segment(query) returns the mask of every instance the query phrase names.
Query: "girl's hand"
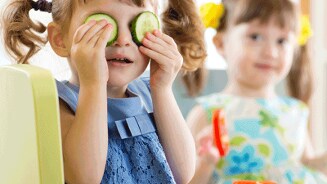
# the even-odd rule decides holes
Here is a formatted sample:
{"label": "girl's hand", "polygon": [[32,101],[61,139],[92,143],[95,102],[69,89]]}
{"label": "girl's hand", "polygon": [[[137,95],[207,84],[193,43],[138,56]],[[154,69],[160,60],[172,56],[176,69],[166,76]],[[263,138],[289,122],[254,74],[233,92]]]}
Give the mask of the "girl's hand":
{"label": "girl's hand", "polygon": [[107,42],[111,34],[112,30],[112,26],[107,21],[103,20],[97,22],[93,20],[79,27],[75,33],[71,49],[71,55],[70,55],[72,63],[75,67],[78,73],[80,85],[106,84],[109,77],[109,73],[107,64],[105,56],[105,50]]}
{"label": "girl's hand", "polygon": [[196,138],[197,151],[199,160],[200,161],[207,163],[207,164],[215,166],[220,158],[219,153],[217,149],[213,144],[213,136],[212,127],[211,125],[207,127],[200,131]]}
{"label": "girl's hand", "polygon": [[145,37],[142,42],[144,46],[142,46],[139,48],[141,52],[151,58],[150,69],[150,81],[151,89],[164,89],[171,88],[174,81],[183,63],[183,58],[179,52],[176,44],[172,38],[165,34],[160,32],[159,30],[156,30],[152,33],[147,33]]}

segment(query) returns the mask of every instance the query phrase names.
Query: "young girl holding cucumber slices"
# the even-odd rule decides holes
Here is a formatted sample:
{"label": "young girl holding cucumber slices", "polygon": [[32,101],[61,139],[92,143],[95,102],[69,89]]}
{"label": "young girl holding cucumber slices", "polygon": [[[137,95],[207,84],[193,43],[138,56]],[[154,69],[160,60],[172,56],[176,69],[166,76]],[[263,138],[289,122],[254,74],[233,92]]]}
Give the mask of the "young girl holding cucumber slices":
{"label": "young girl holding cucumber slices", "polygon": [[[221,93],[215,93],[199,98],[199,105],[193,108],[189,115],[187,120],[195,139],[198,152],[198,161],[195,175],[191,183],[209,183],[230,184],[235,181],[245,180],[266,181],[273,181],[279,184],[294,184],[298,183],[313,184],[327,183],[326,177],[321,173],[308,169],[305,165],[313,169],[319,170],[327,174],[327,154],[315,158],[308,154],[312,151],[308,145],[308,105],[311,94],[311,79],[310,62],[306,54],[306,42],[311,33],[308,24],[301,19],[302,26],[298,25],[298,6],[290,0],[223,0],[221,4],[208,3],[201,7],[201,12],[204,22],[216,28],[217,32],[213,39],[218,52],[225,58],[228,65],[227,71],[228,79],[226,88]],[[216,119],[221,119],[213,116],[217,109],[225,111],[226,127],[228,136],[229,150],[225,150],[225,156],[221,150],[225,137],[216,137],[213,132],[217,127],[212,126]],[[275,91],[276,85],[288,75],[287,81],[289,85],[289,91],[292,97],[282,97],[277,95]]]}
{"label": "young girl holding cucumber slices", "polygon": [[[175,100],[172,90],[172,84],[181,67],[186,71],[194,70],[201,65],[205,57],[205,51],[203,39],[203,28],[193,0],[170,0],[162,16],[162,31],[159,30],[159,21],[157,17],[159,1],[155,0],[52,0],[52,3],[42,0],[36,2],[31,0],[15,0],[7,8],[4,15],[4,31],[6,47],[13,57],[20,63],[28,63],[29,58],[34,54],[49,40],[52,48],[60,56],[67,58],[71,68],[72,76],[68,81],[57,81],[57,85],[60,102],[60,109],[65,180],[69,183],[188,183],[194,174],[195,166],[195,147],[192,137]],[[39,23],[31,20],[28,13],[30,9],[52,12],[53,21],[46,27]],[[150,77],[144,78],[139,77],[150,62]],[[42,33],[48,31],[47,39],[42,37],[37,33]]]}

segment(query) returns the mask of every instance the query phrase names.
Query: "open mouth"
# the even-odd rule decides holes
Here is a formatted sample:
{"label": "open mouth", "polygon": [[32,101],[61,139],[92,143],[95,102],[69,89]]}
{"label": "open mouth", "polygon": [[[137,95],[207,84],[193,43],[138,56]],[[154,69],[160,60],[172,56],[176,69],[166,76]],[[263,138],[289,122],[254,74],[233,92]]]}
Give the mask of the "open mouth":
{"label": "open mouth", "polygon": [[128,63],[132,63],[134,62],[126,58],[113,58],[111,59],[106,60],[109,62],[125,63],[130,64]]}

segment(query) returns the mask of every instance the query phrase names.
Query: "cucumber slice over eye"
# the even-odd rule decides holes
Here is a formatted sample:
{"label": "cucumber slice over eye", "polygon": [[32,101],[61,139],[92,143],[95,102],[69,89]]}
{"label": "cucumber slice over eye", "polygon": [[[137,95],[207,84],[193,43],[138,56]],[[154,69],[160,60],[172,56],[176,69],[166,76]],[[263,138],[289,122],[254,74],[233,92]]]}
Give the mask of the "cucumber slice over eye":
{"label": "cucumber slice over eye", "polygon": [[86,18],[85,23],[86,23],[92,20],[99,21],[104,19],[113,26],[113,29],[110,37],[107,43],[107,46],[109,46],[117,40],[118,36],[118,26],[117,22],[114,18],[109,15],[101,13],[97,13],[97,14],[90,15],[90,16]]}
{"label": "cucumber slice over eye", "polygon": [[160,28],[159,21],[158,17],[152,12],[148,11],[144,11],[137,16],[132,23],[132,35],[134,42],[138,45],[142,45],[142,41],[144,37],[147,32],[152,32],[156,29],[158,29]]}

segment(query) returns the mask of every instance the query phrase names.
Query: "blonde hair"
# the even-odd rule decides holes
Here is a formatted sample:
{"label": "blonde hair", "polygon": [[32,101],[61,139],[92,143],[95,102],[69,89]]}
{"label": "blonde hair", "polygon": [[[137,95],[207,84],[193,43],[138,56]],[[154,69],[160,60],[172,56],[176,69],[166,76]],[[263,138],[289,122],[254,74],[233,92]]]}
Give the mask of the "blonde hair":
{"label": "blonde hair", "polygon": [[201,21],[198,10],[197,10],[193,0],[170,0],[167,8],[163,15],[164,16],[163,21],[164,24],[163,31],[174,38],[184,59],[183,70],[183,76],[182,80],[187,90],[188,96],[194,96],[202,90],[204,86],[204,81],[206,77],[206,72],[204,68],[204,62],[207,56],[206,51],[204,39],[204,31],[205,29]]}
{"label": "blonde hair", "polygon": [[[204,30],[195,3],[191,0],[169,0],[167,8],[163,13],[163,32],[167,34],[173,38],[177,44],[180,52],[183,56],[184,60],[183,67],[183,71],[193,71],[202,66],[206,56],[205,44],[203,38]],[[4,36],[5,48],[18,63],[28,63],[28,61],[33,55],[39,51],[42,46],[48,41],[46,36],[42,37],[40,34],[46,32],[46,28],[42,23],[32,21],[29,16],[29,12],[32,8],[30,4],[30,0],[14,0],[9,5],[4,12],[3,21]],[[70,21],[72,13],[74,9],[74,4],[72,0],[52,0],[52,13],[53,21],[59,24],[64,25]],[[145,0],[132,0],[132,2],[138,6],[144,6]]]}

